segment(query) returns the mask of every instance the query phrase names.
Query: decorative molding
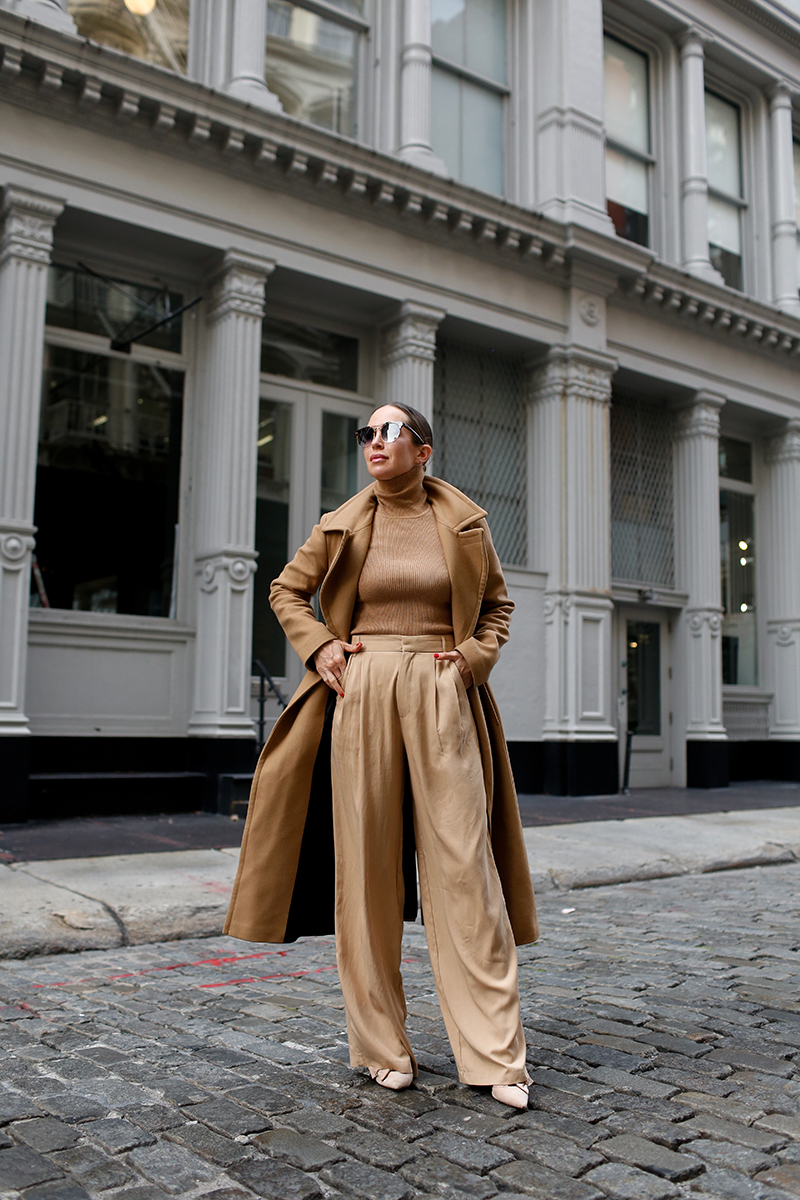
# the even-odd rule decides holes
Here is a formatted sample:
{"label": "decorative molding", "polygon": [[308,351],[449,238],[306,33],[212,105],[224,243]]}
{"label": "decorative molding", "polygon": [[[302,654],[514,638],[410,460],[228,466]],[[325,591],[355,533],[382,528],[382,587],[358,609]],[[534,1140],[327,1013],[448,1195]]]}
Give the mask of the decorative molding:
{"label": "decorative molding", "polygon": [[687,404],[677,407],[673,432],[673,437],[675,441],[696,437],[707,436],[718,440],[720,427],[720,411],[725,403],[725,398],[706,392],[698,394]]}
{"label": "decorative molding", "polygon": [[790,419],[783,430],[770,438],[767,444],[766,462],[770,465],[782,463],[800,463],[800,419]]}
{"label": "decorative molding", "polygon": [[617,360],[611,356],[572,346],[554,345],[543,358],[529,362],[529,399],[534,403],[541,403],[571,394],[576,394],[582,399],[606,405],[611,402],[611,379],[617,368]]}
{"label": "decorative molding", "polygon": [[225,253],[222,266],[212,280],[211,296],[207,307],[207,319],[210,324],[217,322],[233,313],[261,320],[263,316],[265,283],[275,269],[275,262],[234,250],[230,250]]}
{"label": "decorative molding", "polygon": [[223,553],[210,558],[196,558],[196,574],[200,579],[200,589],[207,593],[213,592],[219,585],[218,574],[222,572],[226,573],[231,587],[235,590],[246,590],[257,568],[254,551],[232,554]]}
{"label": "decorative molding", "polygon": [[35,544],[35,538],[13,531],[0,536],[0,560],[8,569],[18,569],[26,565],[27,556],[32,550]]}
{"label": "decorative molding", "polygon": [[722,627],[722,618],[724,614],[724,610],[720,608],[686,608],[685,614],[691,635],[696,638],[701,637],[706,626],[713,638],[719,637]]}
{"label": "decorative molding", "polygon": [[11,258],[48,265],[53,241],[53,227],[64,207],[63,202],[13,186],[5,188],[0,206],[0,222],[4,223],[0,237],[0,267]]}
{"label": "decorative molding", "polygon": [[446,315],[444,311],[411,301],[405,301],[400,306],[400,312],[384,324],[381,331],[381,367],[387,369],[402,361],[413,358],[432,364],[435,360],[437,329]]}

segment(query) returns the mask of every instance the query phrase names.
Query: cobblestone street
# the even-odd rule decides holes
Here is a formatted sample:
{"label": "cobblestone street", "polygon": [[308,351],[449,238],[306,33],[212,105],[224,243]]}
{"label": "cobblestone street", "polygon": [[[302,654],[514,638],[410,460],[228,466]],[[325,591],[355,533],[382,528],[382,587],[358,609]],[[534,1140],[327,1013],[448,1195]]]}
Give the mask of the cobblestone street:
{"label": "cobblestone street", "polygon": [[520,951],[522,1001],[533,1085],[529,1112],[519,1114],[458,1083],[440,1015],[421,928],[408,926],[404,953],[410,1029],[422,1072],[413,1090],[392,1095],[349,1069],[332,939],[316,939],[284,948],[251,946],[225,937],[0,963],[0,1194],[4,1200],[79,1200],[83,1197],[159,1200],[166,1196],[299,1198],[345,1195],[393,1200],[429,1194],[451,1197],[533,1196],[546,1200],[658,1200],[669,1197],[781,1200],[800,1196],[800,866],[793,864],[546,894],[540,902],[542,942]]}

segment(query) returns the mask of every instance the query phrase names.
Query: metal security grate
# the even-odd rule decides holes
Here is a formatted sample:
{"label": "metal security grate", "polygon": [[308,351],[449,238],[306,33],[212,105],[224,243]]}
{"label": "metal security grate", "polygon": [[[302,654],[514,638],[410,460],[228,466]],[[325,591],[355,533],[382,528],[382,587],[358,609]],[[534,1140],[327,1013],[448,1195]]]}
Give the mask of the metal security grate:
{"label": "metal security grate", "polygon": [[508,565],[527,565],[526,477],[526,410],[523,369],[521,363],[450,341],[438,340],[434,376],[435,471],[487,510],[492,536],[500,559]]}
{"label": "metal security grate", "polygon": [[612,578],[619,581],[674,587],[672,419],[668,410],[634,395],[614,391],[610,427],[611,449]]}

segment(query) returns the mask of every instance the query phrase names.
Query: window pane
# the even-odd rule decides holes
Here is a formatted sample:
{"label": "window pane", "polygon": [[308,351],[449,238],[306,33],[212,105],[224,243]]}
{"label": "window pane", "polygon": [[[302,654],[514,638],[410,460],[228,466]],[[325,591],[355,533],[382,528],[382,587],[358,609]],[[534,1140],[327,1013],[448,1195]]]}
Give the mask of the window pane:
{"label": "window pane", "polygon": [[254,581],[253,656],[261,661],[273,675],[284,676],[286,642],[284,634],[269,604],[270,583],[282,570],[288,556],[288,535],[291,447],[291,425],[292,409],[290,405],[261,399],[259,411],[256,522],[257,569]]}
{"label": "window pane", "polygon": [[648,57],[607,36],[604,40],[605,120],[607,135],[647,154],[650,149],[648,83]]}
{"label": "window pane", "polygon": [[449,72],[434,67],[432,72],[431,141],[433,152],[442,159],[453,178],[460,179],[462,175],[461,138],[461,101],[460,84],[458,78]]}
{"label": "window pane", "polygon": [[431,25],[432,48],[434,53],[499,83],[505,83],[507,79],[507,53],[506,0],[431,0]]}
{"label": "window pane", "polygon": [[758,684],[755,596],[754,497],[723,489],[720,493],[720,519],[722,602],[724,611],[722,637],[723,683],[754,686]]}
{"label": "window pane", "polygon": [[67,11],[76,23],[80,36],[184,74],[187,60],[189,0],[158,0],[152,12],[145,16],[137,16],[129,11],[122,0],[67,0]]}
{"label": "window pane", "polygon": [[347,27],[308,11],[286,0],[268,0],[266,62],[266,81],[271,91],[278,95],[288,115],[348,136],[355,136],[356,90],[358,35]]}
{"label": "window pane", "polygon": [[671,412],[665,406],[649,402],[641,396],[614,389],[610,416],[611,530],[612,575],[614,580],[674,587],[673,448]]}
{"label": "window pane", "polygon": [[358,339],[335,334],[309,326],[301,325],[265,316],[262,327],[261,372],[356,391],[358,386]]}
{"label": "window pane", "polygon": [[502,196],[504,190],[504,132],[503,128],[504,102],[500,95],[462,80],[460,84],[462,95],[463,124],[462,133],[462,179],[465,184]]}
{"label": "window pane", "polygon": [[740,126],[740,116],[738,107],[708,92],[705,96],[705,112],[708,180],[710,186],[733,196],[741,197]]}
{"label": "window pane", "polygon": [[649,210],[648,168],[645,163],[607,147],[606,154],[606,194],[609,199],[640,213],[647,214]]}
{"label": "window pane", "polygon": [[659,736],[661,732],[660,705],[660,625],[656,622],[627,621],[627,699],[628,729],[639,735]]}
{"label": "window pane", "polygon": [[332,412],[324,411],[322,415],[322,449],[320,466],[321,476],[321,514],[335,510],[357,491],[358,447],[354,436],[359,423],[356,418]]}
{"label": "window pane", "polygon": [[709,195],[708,202],[708,242],[736,254],[741,254],[740,211],[738,207]]}
{"label": "window pane", "polygon": [[721,477],[740,481],[752,484],[752,443],[724,436],[719,439],[719,473]]}
{"label": "window pane", "polygon": [[[154,366],[46,345],[34,520],[38,528],[36,552],[49,605],[54,608],[160,616],[174,615],[173,560],[178,513],[183,375]],[[45,603],[34,585],[32,604]]]}
{"label": "window pane", "polygon": [[[149,287],[116,280],[106,281],[82,271],[53,264],[48,271],[46,325],[80,331],[112,339],[121,335],[128,337],[145,330],[182,305],[183,297],[162,287]],[[181,349],[181,317],[136,341],[140,344],[179,353]]]}

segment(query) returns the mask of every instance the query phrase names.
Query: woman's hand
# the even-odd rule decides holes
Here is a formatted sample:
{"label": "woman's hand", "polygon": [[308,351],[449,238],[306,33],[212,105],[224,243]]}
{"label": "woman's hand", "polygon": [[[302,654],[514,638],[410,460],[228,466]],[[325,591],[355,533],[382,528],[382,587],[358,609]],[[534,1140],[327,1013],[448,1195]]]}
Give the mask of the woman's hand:
{"label": "woman's hand", "polygon": [[471,670],[467,661],[458,649],[454,651],[438,653],[434,657],[441,661],[453,661],[456,665],[462,677],[466,688],[473,686],[473,678]]}
{"label": "woman's hand", "polygon": [[337,639],[323,645],[314,655],[315,669],[326,684],[340,696],[344,696],[342,680],[347,661],[344,653],[354,654],[362,649],[362,643],[350,644]]}

